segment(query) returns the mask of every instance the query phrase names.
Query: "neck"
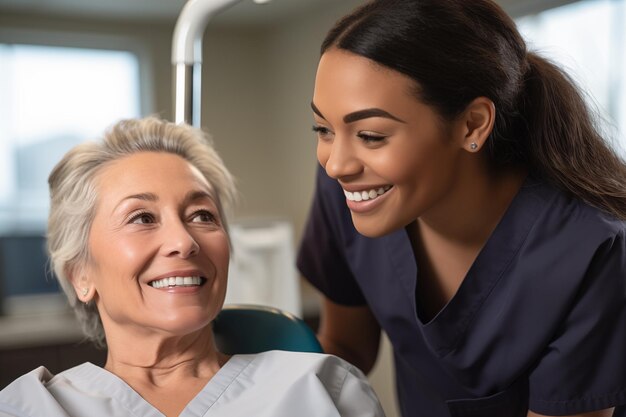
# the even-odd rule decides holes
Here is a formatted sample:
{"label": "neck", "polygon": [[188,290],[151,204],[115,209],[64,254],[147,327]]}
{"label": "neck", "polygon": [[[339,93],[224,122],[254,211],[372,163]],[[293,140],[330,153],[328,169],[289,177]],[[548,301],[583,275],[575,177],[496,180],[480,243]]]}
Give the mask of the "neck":
{"label": "neck", "polygon": [[464,175],[454,186],[451,192],[433,208],[420,216],[412,227],[417,227],[422,231],[437,237],[445,241],[467,247],[482,247],[493,231],[504,214],[523,183],[527,175],[525,170],[512,170],[495,175],[485,168],[469,175]]}
{"label": "neck", "polygon": [[138,336],[134,331],[127,332],[120,330],[107,332],[108,354],[105,369],[118,376],[134,388],[141,387],[165,387],[190,378],[207,381],[212,377],[227,360],[226,356],[217,351],[214,342],[211,327],[207,326],[199,331],[183,336],[177,336],[158,334],[147,336],[143,334]]}
{"label": "neck", "polygon": [[471,266],[501,219],[524,181],[525,173],[515,173],[511,172],[500,175],[468,175],[463,177],[460,182],[442,201],[406,228],[411,242],[419,269],[416,292],[419,316],[425,322],[430,321],[456,293]]}

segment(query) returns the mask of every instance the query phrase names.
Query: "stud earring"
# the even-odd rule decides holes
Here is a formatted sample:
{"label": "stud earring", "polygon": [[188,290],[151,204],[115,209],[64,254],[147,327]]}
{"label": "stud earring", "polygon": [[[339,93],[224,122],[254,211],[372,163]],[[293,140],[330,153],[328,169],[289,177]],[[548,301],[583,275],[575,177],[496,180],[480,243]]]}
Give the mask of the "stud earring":
{"label": "stud earring", "polygon": [[82,291],[82,296],[86,296],[88,294],[89,290],[88,288],[82,288],[81,293]]}
{"label": "stud earring", "polygon": [[473,141],[470,145],[470,149],[472,150],[476,150],[478,148],[478,144],[474,142]]}

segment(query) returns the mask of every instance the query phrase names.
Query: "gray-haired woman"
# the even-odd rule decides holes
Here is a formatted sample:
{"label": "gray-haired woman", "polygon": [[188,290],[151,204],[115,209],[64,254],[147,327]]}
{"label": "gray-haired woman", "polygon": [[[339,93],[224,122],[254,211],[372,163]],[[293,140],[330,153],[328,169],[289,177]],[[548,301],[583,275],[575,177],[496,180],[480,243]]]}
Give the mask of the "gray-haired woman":
{"label": "gray-haired woman", "polygon": [[229,240],[224,212],[235,196],[234,181],[204,133],[189,127],[151,118],[119,122],[105,135],[103,142],[83,143],[67,153],[50,175],[51,207],[48,230],[48,246],[53,268],[88,337],[109,350],[104,368],[86,363],[53,376],[43,366],[25,375],[0,392],[0,416],[223,416],[379,416],[383,414],[377,399],[360,372],[342,360],[326,355],[272,351],[254,355],[225,356],[216,349],[210,323],[222,308],[226,290],[229,255]]}

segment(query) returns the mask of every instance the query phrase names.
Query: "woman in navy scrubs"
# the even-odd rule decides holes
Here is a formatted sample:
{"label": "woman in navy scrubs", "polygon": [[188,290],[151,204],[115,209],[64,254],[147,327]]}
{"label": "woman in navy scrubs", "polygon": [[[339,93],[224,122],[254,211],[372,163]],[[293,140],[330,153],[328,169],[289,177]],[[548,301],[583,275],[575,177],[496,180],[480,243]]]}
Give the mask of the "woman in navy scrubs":
{"label": "woman in navy scrubs", "polygon": [[399,400],[403,416],[626,416],[626,166],[603,140],[580,94],[562,70],[527,49],[512,20],[490,0],[374,0],[339,21],[323,42],[312,104],[320,165],[316,193],[297,262],[301,271],[324,295],[319,336],[327,352],[339,355],[369,372],[376,358],[381,329],[388,334],[394,349]]}

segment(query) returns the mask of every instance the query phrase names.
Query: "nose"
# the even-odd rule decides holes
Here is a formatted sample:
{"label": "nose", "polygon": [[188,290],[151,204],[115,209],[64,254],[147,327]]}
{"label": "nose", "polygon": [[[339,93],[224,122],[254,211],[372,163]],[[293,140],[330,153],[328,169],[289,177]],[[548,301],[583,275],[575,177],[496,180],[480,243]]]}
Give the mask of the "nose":
{"label": "nose", "polygon": [[172,220],[167,226],[162,228],[163,243],[162,248],[163,253],[167,256],[177,256],[185,259],[195,255],[199,252],[200,247],[192,234],[188,230],[183,222],[179,220]]}
{"label": "nose", "polygon": [[332,142],[318,143],[318,159],[320,163],[325,169],[328,175],[333,178],[338,179],[352,176],[361,172],[363,168],[361,163],[356,154],[352,144],[349,138],[342,138],[337,135]]}

